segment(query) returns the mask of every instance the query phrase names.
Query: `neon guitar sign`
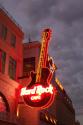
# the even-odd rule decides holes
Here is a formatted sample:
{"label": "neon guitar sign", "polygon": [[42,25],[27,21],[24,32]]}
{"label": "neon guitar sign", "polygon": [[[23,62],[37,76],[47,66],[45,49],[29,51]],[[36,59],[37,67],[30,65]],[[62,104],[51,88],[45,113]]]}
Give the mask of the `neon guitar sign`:
{"label": "neon guitar sign", "polygon": [[42,42],[40,54],[38,66],[37,71],[36,73],[32,72],[31,73],[32,80],[30,84],[28,86],[21,89],[21,94],[19,95],[23,96],[23,98],[25,102],[28,106],[34,107],[38,107],[42,108],[42,109],[47,107],[50,106],[53,101],[55,93],[55,91],[53,87],[50,83],[53,75],[54,69],[53,70],[49,70],[51,69],[47,66],[48,56],[48,46],[50,38],[51,32],[51,30],[49,29],[45,29],[42,34],[42,39],[41,43]]}

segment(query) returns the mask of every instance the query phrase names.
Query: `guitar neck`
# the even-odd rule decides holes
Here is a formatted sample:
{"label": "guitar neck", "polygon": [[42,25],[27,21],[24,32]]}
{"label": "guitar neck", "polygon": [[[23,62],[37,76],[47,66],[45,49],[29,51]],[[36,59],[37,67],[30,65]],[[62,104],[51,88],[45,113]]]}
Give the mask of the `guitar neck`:
{"label": "guitar neck", "polygon": [[42,45],[41,43],[41,49],[40,54],[38,68],[37,69],[36,82],[40,82],[41,74],[41,69],[47,66],[46,65],[46,64],[48,56],[48,47],[49,41],[50,37],[49,39],[50,35],[50,30],[46,31],[47,29],[43,32],[42,41],[41,40]]}

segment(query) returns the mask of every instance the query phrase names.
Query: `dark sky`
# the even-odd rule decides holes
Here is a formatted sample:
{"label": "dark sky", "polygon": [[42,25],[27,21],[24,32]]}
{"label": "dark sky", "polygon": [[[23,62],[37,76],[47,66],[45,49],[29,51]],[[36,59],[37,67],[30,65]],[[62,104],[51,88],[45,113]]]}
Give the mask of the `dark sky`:
{"label": "dark sky", "polygon": [[62,82],[62,84],[70,97],[76,110],[77,118],[81,121],[81,125],[83,124],[82,118],[83,116],[83,0],[0,0],[0,2],[5,8],[13,17],[23,28],[23,30],[25,33],[25,41],[28,41],[29,33],[30,35],[32,40],[38,40],[40,41],[41,36],[41,32],[44,28],[49,27],[51,28],[53,32],[50,45],[49,48],[49,52],[51,56],[53,56],[55,62],[58,68],[57,72],[57,76]]}

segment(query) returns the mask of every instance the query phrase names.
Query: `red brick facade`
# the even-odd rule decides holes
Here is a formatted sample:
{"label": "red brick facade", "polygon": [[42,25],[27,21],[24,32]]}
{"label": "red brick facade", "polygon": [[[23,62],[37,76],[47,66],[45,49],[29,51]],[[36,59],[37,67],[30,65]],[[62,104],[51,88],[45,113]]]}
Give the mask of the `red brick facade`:
{"label": "red brick facade", "polygon": [[[0,98],[2,98],[4,105],[6,107],[6,110],[4,111],[5,113],[2,112],[2,113],[0,112],[0,120],[3,120],[3,123],[0,121],[0,124],[5,124],[5,120],[7,122],[10,122],[6,124],[10,124],[11,122],[15,122],[14,117],[16,113],[16,108],[17,108],[16,102],[17,103],[16,94],[15,93],[16,93],[16,90],[18,88],[19,84],[18,84],[18,77],[22,75],[22,66],[23,64],[22,63],[23,63],[23,46],[22,46],[22,41],[24,36],[24,34],[21,29],[19,28],[19,25],[16,24],[16,23],[14,23],[13,19],[8,14],[3,8],[0,8],[0,52],[1,52],[2,56],[1,56],[0,61],[2,65],[0,65],[0,68],[2,68],[4,63],[4,73],[2,71],[0,71]],[[15,78],[14,78],[15,80],[12,79],[12,78],[9,77],[11,76],[11,73],[13,73],[13,70],[14,70],[14,66],[12,72],[11,72],[11,69],[10,69],[10,75],[9,75],[9,65],[10,65],[10,67],[13,66],[14,64],[12,64],[12,61],[11,64],[9,64],[10,62],[9,61],[10,61],[10,57],[12,60],[15,60],[16,66],[15,67],[16,67],[16,69],[14,73],[15,74]],[[12,36],[12,34],[15,34],[13,36],[15,36],[15,41],[14,41],[14,39],[13,39],[13,42],[15,42],[15,46],[13,46],[14,45],[14,43],[13,43],[13,45],[11,44],[11,36]],[[4,52],[6,54],[5,61],[2,53]],[[4,28],[4,27],[6,27]],[[3,30],[3,29],[5,29]],[[2,101],[1,102],[2,103]],[[3,59],[3,60],[2,59]],[[4,62],[3,62],[4,61]],[[7,114],[7,115],[6,114]]]}

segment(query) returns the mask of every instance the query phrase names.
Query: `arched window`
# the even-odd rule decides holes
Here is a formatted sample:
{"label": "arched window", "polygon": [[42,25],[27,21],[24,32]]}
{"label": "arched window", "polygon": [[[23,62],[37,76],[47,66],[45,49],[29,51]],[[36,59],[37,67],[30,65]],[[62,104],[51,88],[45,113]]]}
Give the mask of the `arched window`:
{"label": "arched window", "polygon": [[10,112],[9,104],[8,103],[4,95],[0,92],[0,112]]}
{"label": "arched window", "polygon": [[6,110],[5,104],[2,97],[0,95],[0,112],[5,112]]}

